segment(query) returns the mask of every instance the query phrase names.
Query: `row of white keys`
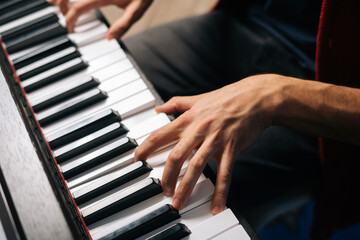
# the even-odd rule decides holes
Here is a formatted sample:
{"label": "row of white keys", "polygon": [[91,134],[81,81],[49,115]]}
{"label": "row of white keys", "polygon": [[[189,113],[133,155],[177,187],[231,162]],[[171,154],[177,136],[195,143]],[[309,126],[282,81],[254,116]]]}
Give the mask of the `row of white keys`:
{"label": "row of white keys", "polygon": [[[85,185],[93,180],[100,178],[100,177],[129,165],[133,162],[134,158],[134,151],[136,150],[132,150],[115,158],[97,167],[75,177],[67,180],[67,184],[70,190],[81,185],[85,186]],[[162,149],[155,152],[146,160],[150,165],[150,166],[155,167],[165,162],[172,148],[173,147],[167,147],[169,148]]]}
{"label": "row of white keys", "polygon": [[[40,18],[52,13],[56,14],[59,18],[59,22],[62,26],[66,27],[66,23],[65,18],[60,12],[58,7],[54,6],[51,6],[44,8],[20,18],[0,26],[0,33],[2,33],[11,29],[13,29]],[[98,18],[97,17],[95,10],[92,10],[87,13],[80,16],[76,23],[76,25],[80,25],[94,20]]]}
{"label": "row of white keys", "polygon": [[83,70],[77,73],[67,77],[61,79],[53,83],[47,85],[39,89],[33,91],[27,94],[27,97],[30,103],[35,102],[39,99],[53,96],[63,88],[71,89],[75,82],[86,76],[95,78],[105,87],[103,88],[108,88],[111,83],[104,82],[111,79],[118,79],[118,85],[124,83],[138,79],[140,76],[136,70],[128,59],[124,59],[119,62],[109,65],[89,74],[87,70]]}
{"label": "row of white keys", "polygon": [[[59,51],[53,54],[31,63],[21,68],[17,69],[17,75],[21,75],[25,73],[33,70],[41,66],[44,66],[57,59],[62,58],[67,55],[72,53],[77,50],[78,50],[81,55],[82,59],[87,62],[94,60],[99,57],[116,51],[124,51],[120,47],[116,40],[109,41],[105,39],[100,40],[77,49],[76,46],[72,46]],[[101,49],[101,51],[98,50]]]}
{"label": "row of white keys", "polygon": [[[130,60],[124,58],[126,57],[124,53],[120,48],[111,54],[107,54],[97,58],[88,63],[89,65],[85,70],[72,75],[71,74],[71,78],[79,77],[83,74],[87,74],[90,75],[94,72],[99,70],[109,65],[119,63],[123,58],[126,62]],[[74,65],[79,61],[85,62],[81,59],[83,58],[79,57],[59,65],[34,76],[22,82],[22,86],[25,87],[41,82],[45,78],[52,76]]]}
{"label": "row of white keys", "polygon": [[[141,79],[139,81],[135,81],[139,86],[139,88],[131,88],[135,85],[134,81],[116,90],[109,93],[108,94],[109,97],[105,100],[80,111],[77,112],[77,113],[64,118],[54,123],[47,126],[43,127],[43,131],[46,136],[53,131],[60,129],[75,122],[78,122],[90,115],[94,113],[103,109],[108,108],[118,111],[122,118],[125,119],[126,117],[125,113],[132,115],[148,108],[137,109],[137,106],[142,105],[147,102],[152,106],[155,105],[150,103],[155,101],[154,97],[151,93]],[[151,98],[144,96],[142,100],[140,95],[146,95],[150,94]],[[121,95],[117,94],[117,92],[121,92],[126,91]],[[133,108],[134,112],[130,112]],[[141,80],[142,84],[138,83]],[[143,92],[148,92],[146,93],[140,94]],[[135,96],[139,95],[139,97]]]}
{"label": "row of white keys", "polygon": [[[86,45],[100,40],[105,38],[107,30],[107,28],[105,24],[98,20],[93,20],[93,21],[86,23],[83,24],[76,27],[75,28],[74,33],[67,34],[67,37],[73,41],[76,45],[76,46],[81,47]],[[16,59],[22,56],[34,51],[51,43],[57,39],[53,39],[42,43],[22,50],[12,54],[8,57],[12,60]]]}
{"label": "row of white keys", "polygon": [[[103,68],[99,74],[94,73],[90,75],[100,83],[97,88],[103,91],[108,92],[123,86],[127,84],[140,78],[140,76],[137,72],[132,66],[129,61],[125,60],[115,64],[111,65],[107,67]],[[73,77],[68,80],[70,78],[60,80],[61,84],[55,84],[60,86],[56,89],[53,84],[51,88],[47,86],[41,89],[43,94],[39,94],[41,92],[37,92],[38,94],[32,94],[32,92],[29,94],[28,99],[31,105],[35,105],[42,101],[45,101],[52,98],[60,93],[65,92],[63,91],[74,89],[78,81],[79,83],[83,80],[83,76],[75,78]],[[115,76],[108,78],[106,77],[113,74],[117,74]],[[113,69],[118,69],[115,73],[110,71]],[[104,70],[108,74],[101,74]],[[94,76],[99,76],[100,73],[100,79]],[[44,90],[47,89],[47,91]]]}
{"label": "row of white keys", "polygon": [[[111,145],[116,143],[117,142],[119,138],[115,138],[115,139],[111,141],[106,143],[105,146],[103,145],[97,147],[90,151],[86,152],[63,163],[59,163],[60,169],[64,172],[69,171],[82,165],[86,165],[87,164],[86,159],[92,159],[88,156],[93,156],[97,153],[103,153],[104,149],[108,149]],[[133,136],[138,137],[138,138],[143,137],[147,135],[153,131],[163,126],[169,122],[169,121],[165,114],[158,114],[146,122],[149,123],[148,128],[142,133],[136,132],[138,133],[133,134]],[[137,140],[137,138],[133,139]]]}
{"label": "row of white keys", "polygon": [[[148,88],[141,78],[124,85],[117,88],[117,86],[112,86],[113,88],[106,92],[108,97],[104,100],[98,103],[100,105],[105,104],[110,105],[122,100],[144,90]],[[59,110],[71,105],[71,103],[81,96],[81,94],[65,101],[57,104],[51,107],[36,113],[37,119],[42,119],[51,115],[55,113]],[[72,116],[76,118],[80,115],[76,112],[68,117]],[[85,111],[92,106],[88,106],[78,112]],[[62,120],[56,121],[61,122]],[[104,90],[99,88],[97,89]],[[88,90],[91,91],[93,90]],[[93,105],[94,106],[97,104]]]}

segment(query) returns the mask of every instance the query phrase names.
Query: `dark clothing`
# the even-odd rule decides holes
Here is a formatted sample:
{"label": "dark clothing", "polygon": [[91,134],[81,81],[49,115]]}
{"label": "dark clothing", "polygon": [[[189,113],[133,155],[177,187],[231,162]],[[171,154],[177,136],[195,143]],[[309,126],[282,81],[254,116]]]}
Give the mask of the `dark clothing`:
{"label": "dark clothing", "polygon": [[316,39],[322,0],[253,0],[249,5],[248,10],[249,18],[267,31],[271,35],[278,40],[297,56],[300,66],[314,71],[315,67],[315,55]]}
{"label": "dark clothing", "polygon": [[[152,29],[126,40],[125,43],[144,72],[165,100],[176,95],[191,95],[210,91],[253,74],[264,73],[275,73],[307,79],[314,79],[313,64],[307,60],[314,60],[314,25],[318,20],[318,1],[301,1],[316,7],[304,8],[311,14],[301,17],[302,8],[297,7],[300,1],[264,1],[259,9],[254,8],[250,15],[243,15],[239,18],[234,17],[224,10],[217,10],[208,14],[172,23]],[[293,192],[299,188],[311,194],[311,187],[315,187],[321,177],[317,139],[287,128],[274,126],[265,130],[253,146],[240,155],[234,166],[232,183],[229,195],[228,204],[235,213],[241,212],[255,228],[261,227],[263,221],[271,219],[266,211],[274,201],[291,192],[290,196],[296,196]],[[360,88],[358,69],[360,65],[360,13],[360,1],[352,0],[324,0],[320,25],[320,34],[317,41],[316,80]],[[314,239],[326,238],[337,228],[359,221],[360,214],[357,194],[360,178],[357,172],[360,167],[360,152],[359,147],[322,138],[321,145],[324,175],[324,188],[315,209]],[[278,18],[279,10],[275,5],[281,2],[290,9]],[[239,5],[241,1],[223,1],[222,6],[232,3]],[[256,19],[258,11],[266,13],[265,17]],[[300,28],[296,27],[297,20],[301,20]],[[280,38],[273,31],[283,34]],[[285,24],[277,24],[278,21],[285,21]],[[296,31],[287,31],[294,26]],[[290,48],[286,41],[294,44]],[[297,49],[306,57],[301,57]],[[273,18],[268,23],[267,18]]]}
{"label": "dark clothing", "polygon": [[[151,29],[133,37],[126,39],[124,42],[141,68],[163,98],[166,100],[175,95],[191,95],[209,91],[239,80],[248,76],[261,73],[275,73],[308,79],[314,79],[314,72],[301,67],[298,63],[297,58],[288,48],[262,28],[250,21],[239,21],[223,10],[217,10],[208,14],[179,21]],[[262,214],[257,214],[259,208],[263,209],[280,196],[306,186],[312,186],[319,179],[319,166],[317,144],[317,138],[305,135],[293,130],[281,127],[274,126],[265,130],[256,143],[239,157],[234,166],[232,183],[229,195],[228,206],[236,213],[241,212],[256,229],[263,225]]]}
{"label": "dark clothing", "polygon": [[[313,229],[313,233],[314,239],[327,239],[336,230],[340,228],[344,228],[356,223],[360,223],[360,195],[358,194],[360,182],[360,175],[358,174],[360,167],[360,147],[328,139],[320,139],[321,158],[323,163],[324,182],[321,194],[315,206],[315,215]],[[318,39],[317,43],[316,66],[316,79],[319,81],[356,88],[360,88],[359,65],[360,67],[360,16],[359,12],[360,6],[360,1],[354,0],[324,0],[320,22]],[[358,129],[360,126],[352,126]]]}

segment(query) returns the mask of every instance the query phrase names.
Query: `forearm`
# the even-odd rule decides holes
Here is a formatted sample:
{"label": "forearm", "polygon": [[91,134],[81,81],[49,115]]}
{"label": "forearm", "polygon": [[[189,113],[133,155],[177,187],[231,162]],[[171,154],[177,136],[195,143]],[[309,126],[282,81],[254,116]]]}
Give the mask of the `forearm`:
{"label": "forearm", "polygon": [[313,81],[306,81],[299,79],[277,76],[282,78],[280,82],[281,90],[278,95],[274,98],[273,112],[271,114],[272,124],[290,127],[311,134],[334,139],[358,145],[360,145],[360,89],[339,86]]}

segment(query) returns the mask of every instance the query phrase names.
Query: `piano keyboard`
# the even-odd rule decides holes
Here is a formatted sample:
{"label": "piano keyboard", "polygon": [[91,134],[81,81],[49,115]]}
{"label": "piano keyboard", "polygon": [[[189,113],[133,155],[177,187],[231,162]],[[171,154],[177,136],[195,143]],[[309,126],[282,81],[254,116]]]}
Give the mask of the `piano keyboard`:
{"label": "piano keyboard", "polygon": [[[165,114],[157,114],[154,109],[158,97],[117,41],[105,39],[106,25],[98,19],[95,10],[83,15],[76,24],[75,33],[67,34],[64,17],[60,13],[57,7],[51,6],[42,0],[8,0],[0,3],[0,31],[3,46],[8,52],[8,59],[14,67],[21,86],[39,124],[69,191],[88,230],[88,237],[94,239],[251,239],[229,208],[214,217],[210,211],[211,199],[214,187],[210,180],[203,175],[199,179],[185,208],[179,211],[171,207],[171,198],[163,195],[160,182],[163,168],[174,143],[157,150],[146,162],[133,162],[134,150],[152,132],[171,121]],[[179,182],[186,169],[189,158],[183,166],[180,174]]]}

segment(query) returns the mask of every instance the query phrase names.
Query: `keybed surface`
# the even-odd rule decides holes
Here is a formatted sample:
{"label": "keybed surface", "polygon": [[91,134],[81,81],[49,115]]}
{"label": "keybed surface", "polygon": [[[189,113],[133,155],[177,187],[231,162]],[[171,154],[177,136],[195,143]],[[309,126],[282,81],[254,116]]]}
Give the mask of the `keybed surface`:
{"label": "keybed surface", "polygon": [[[75,33],[67,34],[64,18],[56,7],[48,5],[42,0],[28,0],[21,3],[14,1],[14,6],[2,4],[17,15],[22,12],[23,16],[14,19],[8,14],[0,19],[0,33],[3,37],[2,41],[9,54],[9,62],[13,63],[22,88],[40,126],[43,135],[50,146],[50,150],[59,169],[84,221],[92,239],[107,239],[116,238],[163,239],[167,236],[182,236],[188,239],[202,239],[206,238],[227,239],[231,236],[241,234],[244,239],[250,239],[229,208],[214,217],[210,211],[211,199],[214,187],[209,179],[201,175],[187,204],[183,210],[177,211],[170,206],[172,198],[163,195],[160,183],[165,162],[175,143],[163,147],[151,155],[147,162],[133,162],[135,148],[140,144],[154,131],[170,122],[169,117],[164,114],[157,114],[154,109],[159,97],[128,54],[116,40],[105,40],[107,25],[98,19],[95,10],[83,15],[76,24]],[[190,155],[181,168],[178,184],[191,158]],[[29,10],[31,4],[38,7]]]}

